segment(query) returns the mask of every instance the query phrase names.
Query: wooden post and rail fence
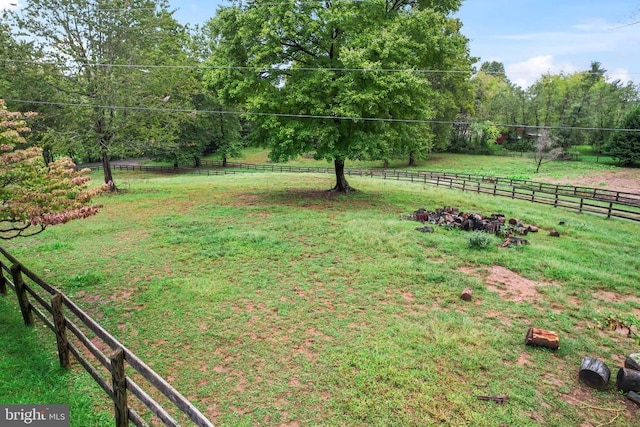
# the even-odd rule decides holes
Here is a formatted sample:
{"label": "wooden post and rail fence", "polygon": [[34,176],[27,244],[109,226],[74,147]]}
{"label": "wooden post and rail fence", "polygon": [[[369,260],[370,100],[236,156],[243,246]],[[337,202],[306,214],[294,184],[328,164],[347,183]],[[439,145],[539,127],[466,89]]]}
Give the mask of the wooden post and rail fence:
{"label": "wooden post and rail fence", "polygon": [[[34,326],[34,315],[55,333],[60,367],[67,368],[71,363],[71,355],[88,372],[114,403],[114,426],[125,427],[132,423],[137,426],[148,426],[146,419],[160,420],[165,426],[179,426],[178,418],[202,427],[213,427],[212,423],[190,402],[159,375],[109,333],[64,294],[34,274],[4,249],[0,247],[0,295],[8,296],[8,289],[14,290],[25,325]],[[164,406],[157,399],[164,400]]]}
{"label": "wooden post and rail fence", "polygon": [[[534,181],[487,175],[423,171],[410,171],[379,169],[344,169],[347,176],[359,176],[389,180],[406,181],[427,185],[473,192],[533,202],[576,211],[603,215],[609,218],[619,218],[634,221],[640,221],[640,193],[615,191],[604,189],[557,184],[552,184]],[[199,168],[178,168],[158,166],[124,165],[112,165],[112,169],[162,173],[186,173],[204,175],[218,175],[248,172],[270,172],[313,173],[332,174],[336,172],[331,167],[301,167],[275,164],[265,165],[227,162],[225,167],[221,162],[203,160]],[[94,169],[100,169],[100,166],[95,166]]]}

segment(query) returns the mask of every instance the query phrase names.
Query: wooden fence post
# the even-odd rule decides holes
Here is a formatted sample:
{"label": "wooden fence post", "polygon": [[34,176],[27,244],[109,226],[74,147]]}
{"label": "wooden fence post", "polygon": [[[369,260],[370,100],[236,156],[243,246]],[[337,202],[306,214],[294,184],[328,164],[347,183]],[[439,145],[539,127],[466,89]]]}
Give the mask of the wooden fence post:
{"label": "wooden fence post", "polygon": [[127,400],[126,379],[124,365],[124,352],[122,348],[119,348],[110,356],[113,393],[115,422],[115,427],[128,427],[128,413]]}
{"label": "wooden fence post", "polygon": [[66,334],[66,320],[62,311],[62,297],[60,293],[54,295],[51,301],[52,310],[58,350],[59,361],[62,368],[66,368],[70,366],[69,350],[68,341]]}
{"label": "wooden fence post", "polygon": [[29,326],[33,326],[34,322],[33,319],[33,315],[30,308],[30,303],[28,299],[27,293],[21,271],[21,264],[15,264],[11,266],[11,272],[18,300],[24,321],[25,325]]}
{"label": "wooden fence post", "polygon": [[4,275],[4,271],[0,266],[0,294],[2,295],[6,295],[7,293],[6,283],[6,279]]}
{"label": "wooden fence post", "polygon": [[610,202],[609,205],[608,209],[607,218],[611,218],[613,202]]}

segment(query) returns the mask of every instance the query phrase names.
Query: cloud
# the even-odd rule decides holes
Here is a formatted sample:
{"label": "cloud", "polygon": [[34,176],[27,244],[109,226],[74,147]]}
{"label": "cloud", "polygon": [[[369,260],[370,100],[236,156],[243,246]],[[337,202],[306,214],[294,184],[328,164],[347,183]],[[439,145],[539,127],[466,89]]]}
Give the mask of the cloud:
{"label": "cloud", "polygon": [[16,9],[20,6],[20,2],[17,0],[0,0],[0,10],[11,9]]}
{"label": "cloud", "polygon": [[552,55],[543,55],[530,58],[524,61],[510,64],[505,64],[505,70],[507,75],[512,82],[523,88],[527,87],[534,83],[541,75],[548,73],[555,74],[562,73],[572,73],[578,71],[579,68],[570,62],[565,62],[561,63],[556,61]]}
{"label": "cloud", "polygon": [[592,19],[587,19],[580,23],[570,26],[571,29],[588,32],[599,31],[605,31],[610,29],[614,26],[607,20],[602,18],[590,18]]}
{"label": "cloud", "polygon": [[607,79],[610,83],[611,82],[618,80],[622,83],[625,84],[635,81],[628,69],[622,68],[618,68],[613,70],[606,73]]}

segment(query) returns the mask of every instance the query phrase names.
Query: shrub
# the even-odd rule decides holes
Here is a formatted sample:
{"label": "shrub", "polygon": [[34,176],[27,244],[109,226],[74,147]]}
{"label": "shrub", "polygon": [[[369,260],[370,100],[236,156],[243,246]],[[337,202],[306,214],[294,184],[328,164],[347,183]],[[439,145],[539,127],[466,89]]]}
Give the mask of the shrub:
{"label": "shrub", "polygon": [[474,231],[469,238],[469,247],[476,249],[483,249],[487,247],[491,244],[493,239],[492,236],[485,232],[479,231]]}

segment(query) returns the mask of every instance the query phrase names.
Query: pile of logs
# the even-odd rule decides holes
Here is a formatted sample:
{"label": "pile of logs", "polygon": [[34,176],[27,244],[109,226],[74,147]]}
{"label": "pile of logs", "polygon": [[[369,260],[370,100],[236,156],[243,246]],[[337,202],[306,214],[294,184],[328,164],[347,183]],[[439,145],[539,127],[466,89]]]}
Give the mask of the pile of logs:
{"label": "pile of logs", "polygon": [[[431,212],[424,209],[419,209],[407,215],[401,216],[401,219],[418,221],[424,223],[430,223],[442,226],[456,228],[466,231],[481,231],[501,236],[506,239],[502,246],[527,244],[528,243],[525,239],[514,237],[518,235],[523,236],[530,232],[538,232],[538,227],[533,225],[523,224],[516,218],[512,218],[507,221],[504,214],[496,213],[489,216],[485,216],[475,213],[466,213],[457,208],[447,206]],[[430,227],[423,227],[416,230],[423,231]]]}
{"label": "pile of logs", "polygon": [[[619,369],[616,380],[616,388],[622,392],[627,393],[627,397],[640,406],[640,353],[635,354],[630,354],[626,359],[623,367]],[[610,377],[610,370],[602,360],[591,357],[585,357],[582,362],[579,372],[579,377],[582,382],[591,387],[598,389],[605,389]]]}
{"label": "pile of logs", "polygon": [[616,383],[617,389],[623,392],[628,392],[627,397],[640,406],[640,353],[629,354],[625,360],[624,367],[619,369]]}

